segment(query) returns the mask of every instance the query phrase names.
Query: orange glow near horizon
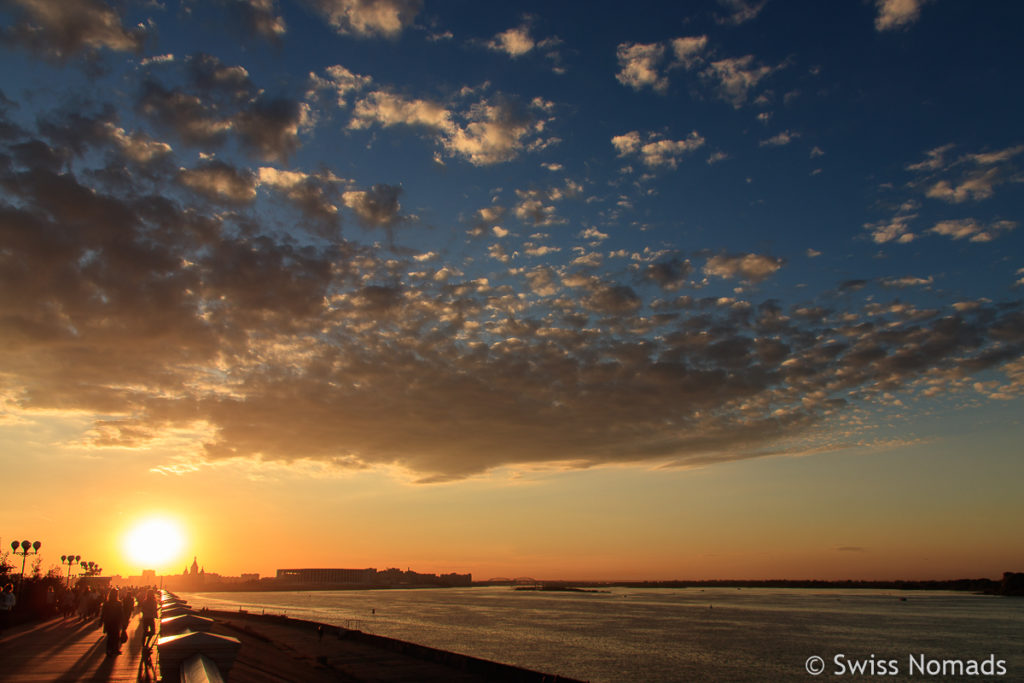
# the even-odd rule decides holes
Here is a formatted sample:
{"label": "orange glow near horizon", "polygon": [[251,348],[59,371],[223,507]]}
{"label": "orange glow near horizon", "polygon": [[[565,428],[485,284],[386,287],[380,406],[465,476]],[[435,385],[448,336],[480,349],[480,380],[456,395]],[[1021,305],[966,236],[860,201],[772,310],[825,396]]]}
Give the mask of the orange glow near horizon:
{"label": "orange glow near horizon", "polygon": [[[102,566],[105,576],[135,577],[150,568],[160,575],[178,575],[196,558],[207,574],[274,576],[277,569],[291,567],[406,568],[425,573],[472,573],[475,579],[527,576],[543,580],[856,579],[946,579],[999,576],[1024,566],[1019,520],[1019,482],[1024,464],[1016,457],[1018,441],[965,427],[963,436],[891,449],[867,448],[807,457],[763,458],[691,470],[620,466],[579,470],[508,469],[456,482],[417,486],[380,469],[313,478],[298,465],[290,469],[240,459],[175,476],[153,471],[171,455],[156,450],[132,452],[134,465],[127,468],[125,450],[83,452],[76,444],[48,450],[38,435],[11,444],[10,477],[26,485],[9,490],[0,504],[4,548],[14,539],[41,540],[40,571],[61,570],[60,555],[71,551]],[[959,456],[971,446],[983,454],[973,461]],[[29,424],[9,426],[7,433],[30,430]]]}

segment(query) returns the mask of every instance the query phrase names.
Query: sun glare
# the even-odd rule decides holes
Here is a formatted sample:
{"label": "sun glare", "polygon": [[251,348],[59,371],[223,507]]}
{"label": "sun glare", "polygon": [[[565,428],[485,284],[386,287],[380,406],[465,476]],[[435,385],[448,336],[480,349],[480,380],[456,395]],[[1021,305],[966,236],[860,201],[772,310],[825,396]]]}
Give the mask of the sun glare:
{"label": "sun glare", "polygon": [[129,531],[124,540],[124,549],[127,557],[145,569],[158,569],[177,558],[183,550],[185,542],[184,535],[180,524],[167,518],[150,518],[139,522]]}

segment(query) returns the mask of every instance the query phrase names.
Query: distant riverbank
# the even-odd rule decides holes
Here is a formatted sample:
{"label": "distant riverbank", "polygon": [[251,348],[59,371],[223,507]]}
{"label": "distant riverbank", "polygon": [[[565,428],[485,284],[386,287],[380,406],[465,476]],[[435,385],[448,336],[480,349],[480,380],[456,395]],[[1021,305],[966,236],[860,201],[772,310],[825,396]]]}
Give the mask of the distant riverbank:
{"label": "distant riverbank", "polygon": [[520,582],[513,580],[475,581],[469,586],[443,584],[333,583],[294,583],[271,579],[242,583],[212,583],[187,590],[201,592],[272,592],[360,590],[398,590],[505,586],[520,587],[531,590],[555,590],[629,588],[776,588],[863,590],[963,591],[997,595],[1024,596],[1024,573],[1005,572],[1001,579],[980,578],[947,580],[887,580],[883,581],[857,580],[828,581],[824,580],[693,580],[637,581],[598,582],[590,581],[540,581]]}

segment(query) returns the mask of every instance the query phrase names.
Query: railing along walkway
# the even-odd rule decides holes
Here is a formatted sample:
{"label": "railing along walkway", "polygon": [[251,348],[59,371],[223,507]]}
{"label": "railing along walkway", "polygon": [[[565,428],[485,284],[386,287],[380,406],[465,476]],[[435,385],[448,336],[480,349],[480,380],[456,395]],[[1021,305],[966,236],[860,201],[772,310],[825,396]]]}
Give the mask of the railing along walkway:
{"label": "railing along walkway", "polygon": [[17,683],[86,681],[123,682],[155,680],[152,670],[147,670],[140,618],[137,612],[129,623],[127,642],[122,645],[122,654],[109,658],[105,651],[105,635],[99,621],[93,618],[84,623],[77,617],[65,619],[58,617],[45,621],[8,628],[0,636],[0,680]]}

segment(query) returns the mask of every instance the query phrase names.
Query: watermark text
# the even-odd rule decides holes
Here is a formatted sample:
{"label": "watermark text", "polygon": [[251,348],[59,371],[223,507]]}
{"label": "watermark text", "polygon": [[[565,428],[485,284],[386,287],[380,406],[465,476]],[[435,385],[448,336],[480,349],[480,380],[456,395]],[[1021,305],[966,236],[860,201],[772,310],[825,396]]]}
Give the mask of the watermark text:
{"label": "watermark text", "polygon": [[912,677],[1002,677],[1008,674],[1007,661],[993,654],[976,658],[947,658],[921,654],[910,654],[905,657],[883,657],[872,654],[865,656],[855,656],[839,653],[827,658],[817,655],[809,656],[805,662],[805,669],[811,676],[881,677],[906,675]]}

